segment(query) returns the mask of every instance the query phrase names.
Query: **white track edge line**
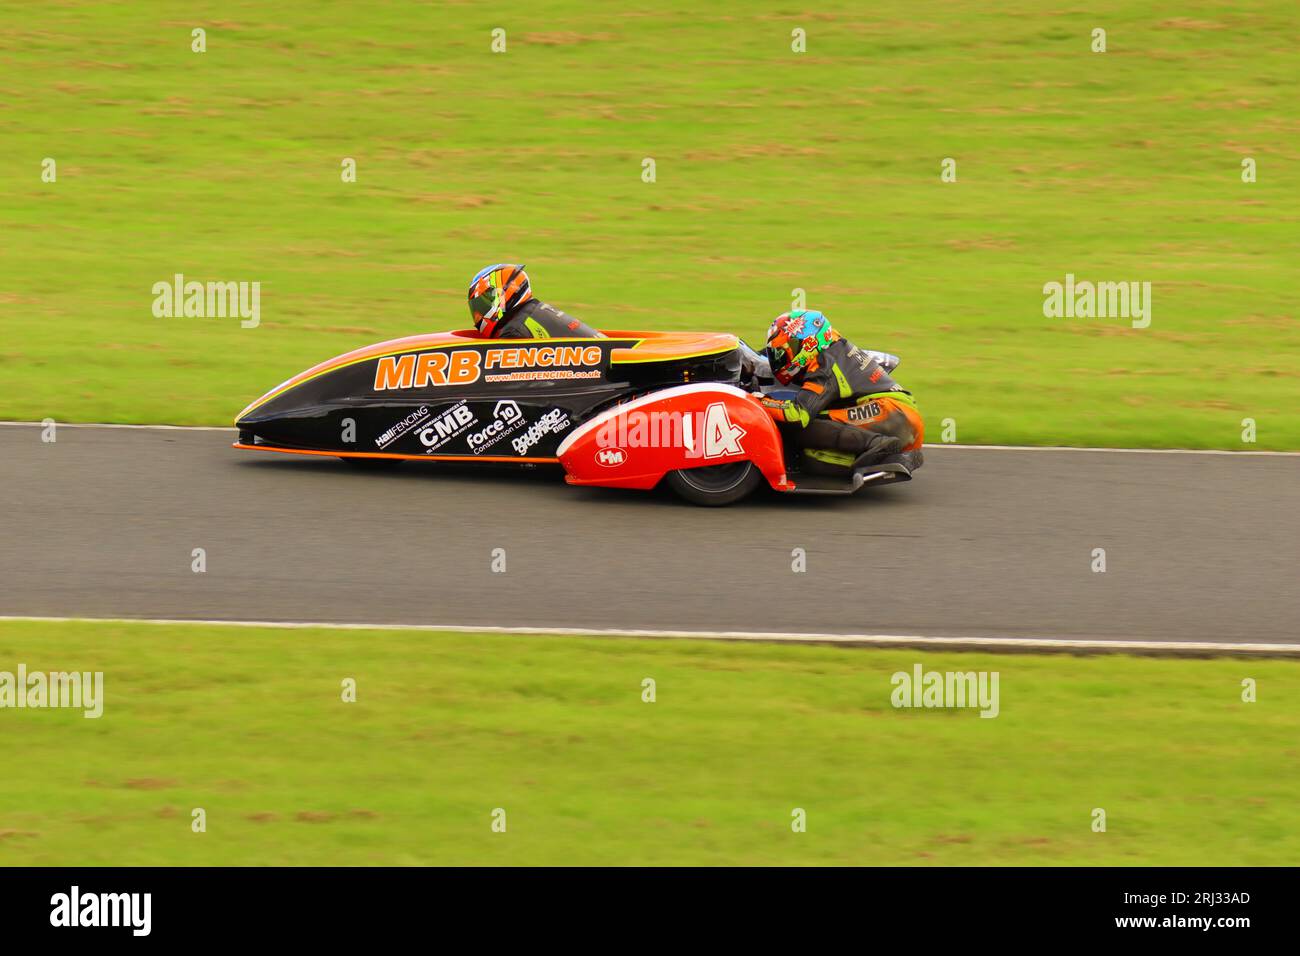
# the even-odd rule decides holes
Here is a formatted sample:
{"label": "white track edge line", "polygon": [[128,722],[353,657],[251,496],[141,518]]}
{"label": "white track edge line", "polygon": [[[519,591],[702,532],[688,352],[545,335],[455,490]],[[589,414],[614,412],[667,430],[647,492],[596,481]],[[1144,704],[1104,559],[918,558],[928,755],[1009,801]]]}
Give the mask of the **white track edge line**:
{"label": "white track edge line", "polygon": [[[54,419],[54,424],[59,428],[102,429],[155,430],[236,432],[237,428],[225,426],[193,426],[158,424],[83,423],[63,422]],[[45,427],[45,422],[10,421],[0,421],[0,426]]]}
{"label": "white track edge line", "polygon": [[931,443],[923,445],[926,451],[948,448],[974,450],[1051,451],[1124,453],[1137,454],[1168,454],[1203,455],[1300,457],[1300,451],[1201,449],[1161,448],[1094,447],[1090,446],[1054,446],[1042,445],[1032,446],[963,444],[950,443]]}
{"label": "white track edge line", "polygon": [[[1159,448],[1142,448],[1029,445],[1024,446],[944,443],[925,444],[926,452],[939,449],[996,450],[1044,452],[1055,451],[1145,454],[1168,454],[1246,456],[1300,457],[1300,451],[1246,450]],[[86,423],[60,422],[56,420],[55,424],[61,428],[202,431],[237,432],[237,428],[226,426],[193,426],[154,424]],[[0,426],[45,427],[43,422],[2,420]]]}
{"label": "white track edge line", "polygon": [[1019,638],[948,637],[916,635],[861,634],[611,628],[325,622],[299,622],[223,619],[186,619],[0,615],[0,622],[101,623],[242,627],[293,630],[321,629],[334,630],[444,631],[472,633],[566,636],[643,637],[772,642],[840,643],[952,647],[1050,649],[1133,650],[1198,652],[1271,652],[1300,653],[1300,644],[1130,640]]}

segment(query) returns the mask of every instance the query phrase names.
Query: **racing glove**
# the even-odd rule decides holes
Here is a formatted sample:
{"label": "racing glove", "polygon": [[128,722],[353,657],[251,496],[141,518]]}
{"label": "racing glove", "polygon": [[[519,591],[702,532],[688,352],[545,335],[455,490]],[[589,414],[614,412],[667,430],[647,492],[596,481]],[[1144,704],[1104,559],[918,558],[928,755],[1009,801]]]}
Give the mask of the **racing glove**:
{"label": "racing glove", "polygon": [[755,396],[761,405],[776,422],[795,424],[806,428],[810,422],[810,416],[807,410],[797,403],[792,401],[773,399],[767,396]]}

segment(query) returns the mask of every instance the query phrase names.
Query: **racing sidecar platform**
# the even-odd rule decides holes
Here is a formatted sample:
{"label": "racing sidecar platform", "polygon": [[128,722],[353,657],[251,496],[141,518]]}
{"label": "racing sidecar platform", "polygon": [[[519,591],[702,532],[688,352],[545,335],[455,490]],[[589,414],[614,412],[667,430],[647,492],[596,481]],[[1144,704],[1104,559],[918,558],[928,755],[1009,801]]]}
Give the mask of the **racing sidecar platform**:
{"label": "racing sidecar platform", "polygon": [[607,331],[603,338],[485,339],[472,329],[400,338],[362,348],[323,362],[283,382],[247,406],[236,418],[239,449],[337,457],[360,463],[421,460],[561,465],[570,484],[650,489],[665,479],[680,495],[699,504],[726,504],[743,497],[764,481],[781,492],[851,493],[866,486],[910,479],[908,467],[880,465],[837,481],[787,474],[786,451],[774,421],[745,388],[756,389],[755,366],[762,360],[733,334]]}

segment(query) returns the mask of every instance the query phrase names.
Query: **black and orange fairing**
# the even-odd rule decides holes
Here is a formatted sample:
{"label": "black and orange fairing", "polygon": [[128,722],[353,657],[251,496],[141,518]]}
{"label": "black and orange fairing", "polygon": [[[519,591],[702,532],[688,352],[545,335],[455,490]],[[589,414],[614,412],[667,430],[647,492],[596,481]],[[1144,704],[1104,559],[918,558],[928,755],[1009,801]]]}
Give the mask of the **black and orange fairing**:
{"label": "black and orange fairing", "polygon": [[736,336],[717,333],[608,332],[604,338],[489,340],[470,330],[408,337],[358,349],[319,364],[282,383],[247,406],[238,416],[239,447],[353,457],[534,462],[554,460],[554,450],[565,433],[597,410],[643,391],[694,381],[737,382],[741,368]]}
{"label": "black and orange fairing", "polygon": [[[905,466],[886,466],[836,482],[787,474],[784,441],[754,391],[764,384],[755,353],[731,334],[607,331],[604,338],[489,339],[465,330],[391,340],[340,355],[294,376],[248,405],[237,418],[237,448],[364,461],[422,460],[561,465],[570,483],[646,489],[665,479],[682,496],[701,504],[727,504],[744,496],[763,480],[782,492],[851,493],[866,484],[909,480]],[[635,438],[647,419],[656,438],[648,446]]]}

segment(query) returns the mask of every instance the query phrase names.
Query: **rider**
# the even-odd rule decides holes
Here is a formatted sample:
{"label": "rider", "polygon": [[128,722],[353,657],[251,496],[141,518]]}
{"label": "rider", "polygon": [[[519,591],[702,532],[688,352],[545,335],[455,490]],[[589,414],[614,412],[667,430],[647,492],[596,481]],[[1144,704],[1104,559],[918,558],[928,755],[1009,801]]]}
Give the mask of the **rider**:
{"label": "rider", "polygon": [[600,332],[550,305],[533,298],[528,276],[522,265],[502,263],[486,267],[476,274],[468,289],[468,304],[476,328],[483,338],[501,338],[604,337]]}
{"label": "rider", "polygon": [[768,331],[766,353],[774,378],[783,385],[799,385],[799,391],[789,400],[760,396],[760,401],[778,423],[796,431],[808,470],[829,474],[842,474],[864,465],[896,460],[913,469],[922,462],[923,422],[911,394],[896,383],[874,357],[838,334],[820,311],[794,310],[776,317]]}

